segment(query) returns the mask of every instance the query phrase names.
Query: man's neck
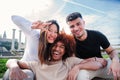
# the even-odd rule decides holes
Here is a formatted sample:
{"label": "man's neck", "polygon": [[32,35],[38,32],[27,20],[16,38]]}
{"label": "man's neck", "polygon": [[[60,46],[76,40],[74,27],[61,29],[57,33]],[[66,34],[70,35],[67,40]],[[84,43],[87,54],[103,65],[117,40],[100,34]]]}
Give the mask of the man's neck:
{"label": "man's neck", "polygon": [[77,39],[81,41],[84,41],[87,37],[87,31],[85,30],[82,36],[78,38]]}

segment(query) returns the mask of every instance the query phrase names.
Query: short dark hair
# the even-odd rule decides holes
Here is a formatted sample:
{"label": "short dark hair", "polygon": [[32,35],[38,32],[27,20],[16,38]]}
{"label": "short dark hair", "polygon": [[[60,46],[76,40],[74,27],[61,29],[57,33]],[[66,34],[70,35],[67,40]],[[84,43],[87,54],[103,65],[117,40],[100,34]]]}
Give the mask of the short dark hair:
{"label": "short dark hair", "polygon": [[79,16],[82,20],[82,16],[81,13],[77,12],[74,12],[70,14],[66,17],[66,22],[67,22],[77,19]]}

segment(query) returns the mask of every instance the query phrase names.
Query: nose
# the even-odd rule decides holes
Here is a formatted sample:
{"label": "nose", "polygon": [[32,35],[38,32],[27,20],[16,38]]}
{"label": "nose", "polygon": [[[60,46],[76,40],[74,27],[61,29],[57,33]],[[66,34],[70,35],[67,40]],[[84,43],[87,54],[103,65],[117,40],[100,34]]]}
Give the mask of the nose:
{"label": "nose", "polygon": [[56,45],[55,50],[59,50],[59,47],[57,46]]}
{"label": "nose", "polygon": [[78,28],[75,24],[74,29],[74,30],[78,30]]}
{"label": "nose", "polygon": [[55,32],[51,32],[51,35],[52,37],[56,37],[57,34]]}

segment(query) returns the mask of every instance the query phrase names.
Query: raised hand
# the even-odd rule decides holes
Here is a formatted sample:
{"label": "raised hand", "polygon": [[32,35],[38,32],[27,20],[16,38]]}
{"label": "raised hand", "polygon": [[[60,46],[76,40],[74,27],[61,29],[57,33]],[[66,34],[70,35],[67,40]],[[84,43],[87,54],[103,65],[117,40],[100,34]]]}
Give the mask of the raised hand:
{"label": "raised hand", "polygon": [[36,21],[37,22],[33,22],[32,25],[32,29],[39,29],[43,30],[47,28],[47,27],[52,23],[48,22]]}

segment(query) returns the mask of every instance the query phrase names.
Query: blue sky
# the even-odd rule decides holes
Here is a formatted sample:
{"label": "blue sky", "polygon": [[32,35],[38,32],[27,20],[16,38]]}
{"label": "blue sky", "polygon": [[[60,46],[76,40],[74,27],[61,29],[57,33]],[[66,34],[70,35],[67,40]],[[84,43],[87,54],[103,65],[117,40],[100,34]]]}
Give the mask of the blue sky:
{"label": "blue sky", "polygon": [[[12,29],[15,28],[16,30],[16,38],[20,37],[18,35],[19,29],[12,23],[11,18],[10,20],[11,15],[19,15],[24,17],[32,21],[41,20],[45,21],[49,19],[56,19],[58,20],[58,24],[59,22],[62,30],[63,27],[67,33],[70,33],[68,26],[65,21],[66,16],[70,13],[73,12],[80,12],[83,16],[83,17],[86,22],[86,29],[91,29],[98,30],[104,33],[108,38],[112,44],[120,44],[120,17],[120,0],[46,0],[48,1],[42,0],[5,0],[1,0],[0,3],[0,10],[3,10],[1,11],[0,20],[0,34],[2,35],[5,30],[8,38],[11,38],[12,34]],[[24,43],[24,36],[22,33],[22,40]]]}
{"label": "blue sky", "polygon": [[68,14],[72,12],[77,11],[81,13],[86,22],[86,27],[87,29],[91,29],[98,30],[104,33],[108,38],[112,44],[116,44],[120,43],[120,22],[119,24],[120,20],[119,16],[120,12],[120,1],[118,0],[83,0],[85,1],[81,0],[68,0],[66,5],[64,9],[60,12],[62,13],[65,14],[63,15]]}

